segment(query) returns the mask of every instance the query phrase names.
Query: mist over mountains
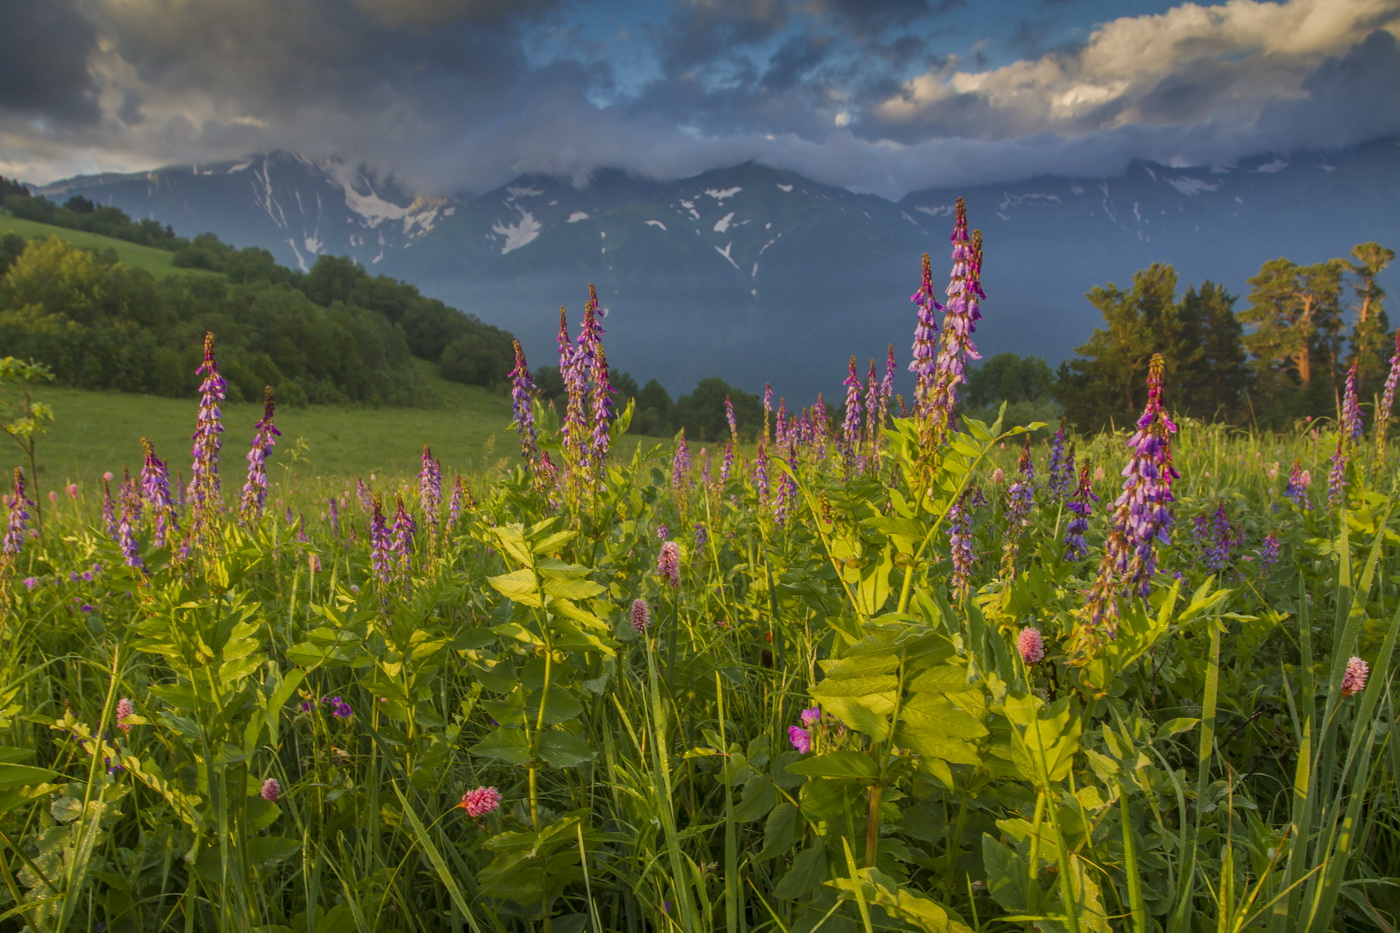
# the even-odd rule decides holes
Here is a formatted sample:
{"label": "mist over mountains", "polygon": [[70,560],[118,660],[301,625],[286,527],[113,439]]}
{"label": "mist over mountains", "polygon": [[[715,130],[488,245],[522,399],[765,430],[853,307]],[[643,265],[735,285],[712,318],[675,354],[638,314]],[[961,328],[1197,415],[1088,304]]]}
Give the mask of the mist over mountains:
{"label": "mist over mountains", "polygon": [[[1267,154],[1222,167],[1171,167],[1140,160],[1113,178],[1038,178],[1014,183],[912,192],[897,202],[818,184],[795,173],[750,163],[674,181],[648,180],[616,171],[598,172],[583,186],[549,176],[522,176],[501,188],[472,197],[428,198],[344,162],[275,151],[236,162],[174,167],[141,174],[84,176],[48,185],[39,192],[59,202],[75,194],[171,225],[183,236],[209,231],[235,246],[262,246],[289,265],[307,268],[322,254],[350,256],[370,271],[398,278],[520,336],[533,367],[552,363],[560,305],[577,321],[591,281],[599,286],[610,365],[681,392],[712,374],[755,392],[767,382],[794,404],[808,403],[820,390],[835,401],[849,355],[883,360],[888,343],[905,362],[915,323],[909,296],[917,286],[921,253],[932,253],[936,279],[946,276],[954,200],[965,197],[970,221],[985,237],[983,321],[974,339],[983,353],[1037,354],[1056,364],[1083,342],[1102,319],[1082,296],[1095,284],[1128,284],[1135,271],[1157,261],[1174,264],[1184,285],[1213,279],[1243,299],[1260,264],[1281,255],[1306,264],[1345,254],[1359,241],[1400,247],[1400,141],[1389,139],[1346,150]],[[1393,270],[1381,280],[1394,294],[1400,283]]]}

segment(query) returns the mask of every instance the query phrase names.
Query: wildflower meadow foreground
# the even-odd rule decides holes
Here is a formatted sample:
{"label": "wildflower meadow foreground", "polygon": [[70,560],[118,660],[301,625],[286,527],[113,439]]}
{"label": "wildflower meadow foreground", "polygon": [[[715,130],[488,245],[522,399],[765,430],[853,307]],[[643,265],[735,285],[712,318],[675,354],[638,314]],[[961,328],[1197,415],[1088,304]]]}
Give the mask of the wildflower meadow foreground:
{"label": "wildflower meadow foreground", "polygon": [[881,373],[850,360],[840,414],[765,398],[763,424],[739,425],[730,407],[727,437],[611,456],[632,412],[614,411],[597,298],[591,293],[576,337],[561,313],[558,356],[569,400],[561,413],[540,405],[518,343],[512,395],[521,459],[510,475],[457,476],[424,446],[421,461],[331,483],[267,471],[278,440],[274,386],[256,425],[226,425],[215,335],[206,338],[190,463],[132,437],[133,473],[116,463],[101,488],[71,485],[37,497],[24,469],[7,477],[0,579],[0,930],[405,931],[1027,931],[1386,930],[1400,917],[1400,758],[1390,664],[1400,621],[1396,451],[1386,438],[1400,362],[1398,346],[1382,396],[1364,405],[1350,379],[1338,414],[1279,438],[1174,419],[1159,357],[1148,368],[1146,406],[1130,433],[1077,439],[1062,426],[983,424],[955,412],[982,305],[982,247],[959,201],[945,305],[937,300],[929,257],[914,298],[913,397],[897,398],[893,349]]}

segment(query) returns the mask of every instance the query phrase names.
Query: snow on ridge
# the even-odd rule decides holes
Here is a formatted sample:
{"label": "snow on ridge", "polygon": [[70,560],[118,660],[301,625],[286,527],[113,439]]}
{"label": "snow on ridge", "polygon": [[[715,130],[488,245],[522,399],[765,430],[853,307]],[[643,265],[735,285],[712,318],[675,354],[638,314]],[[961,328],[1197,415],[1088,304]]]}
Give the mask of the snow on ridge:
{"label": "snow on ridge", "polygon": [[538,237],[542,229],[541,225],[531,212],[517,206],[518,217],[517,222],[512,224],[504,224],[499,221],[495,222],[492,227],[492,231],[506,238],[501,250],[503,255],[528,244]]}
{"label": "snow on ridge", "polygon": [[588,219],[590,215],[586,212],[581,211],[577,211],[570,214],[566,221],[569,223],[574,223]]}
{"label": "snow on ridge", "polygon": [[[343,191],[347,208],[362,218],[366,226],[375,227],[385,221],[403,221],[413,209],[413,205],[401,206],[385,200],[375,193],[365,177],[359,170],[343,162],[329,161],[321,166]],[[367,193],[362,193],[358,190],[357,181],[367,189]]]}
{"label": "snow on ridge", "polygon": [[1168,183],[1185,195],[1194,197],[1204,191],[1215,191],[1221,187],[1221,182],[1212,183],[1199,179],[1187,177],[1167,179]]}
{"label": "snow on ridge", "polygon": [[1252,171],[1256,173],[1275,173],[1287,167],[1288,163],[1281,159],[1276,159],[1268,163],[1260,166]]}
{"label": "snow on ridge", "polygon": [[226,174],[232,174],[243,171],[250,167],[253,161],[249,160],[231,166],[227,169]]}
{"label": "snow on ridge", "polygon": [[323,242],[314,234],[304,238],[303,244],[305,249],[310,253],[314,255],[320,255],[324,247]]}
{"label": "snow on ridge", "polygon": [[735,187],[724,189],[705,189],[702,193],[715,199],[718,203],[722,203],[725,199],[733,196],[743,190],[742,187]]}
{"label": "snow on ridge", "polygon": [[999,205],[1000,209],[1004,210],[1009,207],[1018,206],[1025,202],[1047,204],[1051,202],[1059,204],[1061,200],[1058,195],[1041,193],[1013,194],[1007,192],[1003,194],[1003,198]]}
{"label": "snow on ridge", "polygon": [[732,240],[722,248],[718,247],[714,247],[718,253],[724,257],[734,268],[739,269],[737,262],[732,258],[731,254]]}
{"label": "snow on ridge", "polygon": [[940,205],[932,207],[918,206],[915,209],[920,212],[936,217],[947,217],[952,215],[954,211],[954,205]]}
{"label": "snow on ridge", "polygon": [[544,193],[543,189],[539,189],[532,186],[527,187],[507,187],[507,191],[510,196],[506,199],[508,202],[517,198],[538,196]]}
{"label": "snow on ridge", "polygon": [[693,219],[698,220],[700,216],[698,211],[695,208],[693,200],[689,200],[681,199],[679,202],[681,206],[685,208]]}
{"label": "snow on ridge", "polygon": [[659,228],[664,231],[667,230],[666,226],[660,221],[652,219],[645,222],[647,225],[651,225]]}
{"label": "snow on ridge", "polygon": [[791,184],[777,183],[777,187],[785,193],[793,191],[794,185]]}
{"label": "snow on ridge", "polygon": [[731,225],[731,222],[736,212],[731,211],[721,219],[715,223],[713,230],[718,233],[725,233]]}

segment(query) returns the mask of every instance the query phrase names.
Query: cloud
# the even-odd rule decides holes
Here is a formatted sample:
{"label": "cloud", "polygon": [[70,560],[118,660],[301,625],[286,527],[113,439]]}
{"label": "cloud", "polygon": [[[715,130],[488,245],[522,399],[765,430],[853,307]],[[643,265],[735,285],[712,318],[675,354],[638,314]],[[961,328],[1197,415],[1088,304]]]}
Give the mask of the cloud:
{"label": "cloud", "polygon": [[867,136],[914,142],[931,138],[1009,139],[1047,132],[1076,136],[1131,125],[1197,124],[1212,120],[1251,121],[1276,99],[1306,96],[1305,80],[1327,59],[1343,53],[1377,28],[1400,29],[1400,4],[1393,0],[1292,0],[1286,4],[1232,0],[1220,6],[1204,7],[1188,3],[1157,15],[1119,18],[1099,27],[1082,47],[1058,51],[986,71],[963,71],[954,66],[931,70],[904,83],[899,92],[875,106],[860,127]]}
{"label": "cloud", "polygon": [[[1012,180],[1038,174],[1112,174],[1133,158],[1208,165],[1281,148],[1338,146],[1400,132],[1400,0],[1234,0],[1208,7],[1185,3],[1153,15],[1122,17],[1082,32],[1083,43],[1043,51],[1039,39],[1061,41],[1074,6],[1025,0],[1000,28],[1001,53],[1018,52],[1022,58],[991,69],[979,63],[990,42],[964,33],[956,56],[947,37],[966,27],[975,10],[952,0],[664,0],[653,23],[605,21],[606,7],[550,0],[56,0],[2,0],[6,25],[23,38],[0,64],[0,173],[41,183],[81,171],[138,169],[173,163],[234,159],[273,148],[357,160],[426,194],[484,190],[524,172],[549,172],[584,181],[597,169],[614,166],[652,177],[679,177],[753,158],[830,183],[895,197],[927,186]],[[627,62],[607,57],[621,24],[632,37]]]}

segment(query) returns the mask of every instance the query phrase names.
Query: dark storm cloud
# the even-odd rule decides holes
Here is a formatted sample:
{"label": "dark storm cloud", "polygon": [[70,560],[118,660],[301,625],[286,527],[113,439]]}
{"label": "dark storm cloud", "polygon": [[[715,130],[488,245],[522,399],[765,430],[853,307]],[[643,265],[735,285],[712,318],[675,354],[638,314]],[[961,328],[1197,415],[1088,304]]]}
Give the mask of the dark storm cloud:
{"label": "dark storm cloud", "polygon": [[1274,148],[1302,147],[1325,148],[1350,145],[1380,136],[1400,135],[1400,96],[1395,91],[1400,85],[1400,42],[1389,32],[1376,30],[1342,56],[1327,59],[1304,83],[1305,99],[1275,103],[1266,107],[1259,121],[1260,136],[1274,141]]}
{"label": "dark storm cloud", "polygon": [[88,71],[88,58],[95,46],[95,31],[68,0],[0,0],[0,19],[5,35],[0,44],[0,111],[45,117],[61,122],[89,123],[98,119],[97,86]]}
{"label": "dark storm cloud", "polygon": [[740,50],[768,41],[786,26],[793,12],[785,0],[698,0],[679,12],[665,23],[650,29],[663,70],[668,75],[679,75],[697,68],[710,71],[716,62],[731,63]]}
{"label": "dark storm cloud", "polygon": [[938,0],[937,4],[925,0],[811,0],[808,8],[831,15],[842,27],[856,38],[874,35],[889,29],[904,28],[928,17],[940,15],[965,6],[967,0]]}

